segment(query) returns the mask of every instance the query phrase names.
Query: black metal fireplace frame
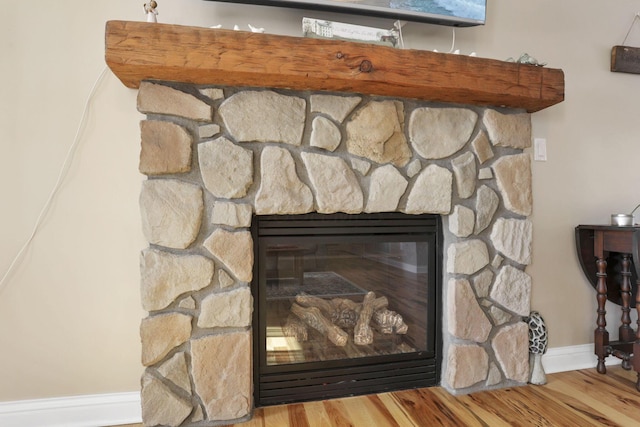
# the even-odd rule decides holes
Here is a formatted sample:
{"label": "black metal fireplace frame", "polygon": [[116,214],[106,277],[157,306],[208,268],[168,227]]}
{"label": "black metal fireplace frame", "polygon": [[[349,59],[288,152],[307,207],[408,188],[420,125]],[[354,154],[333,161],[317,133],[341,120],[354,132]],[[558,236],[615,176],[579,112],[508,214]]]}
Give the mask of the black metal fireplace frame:
{"label": "black metal fireplace frame", "polygon": [[[251,286],[254,300],[253,324],[254,402],[256,407],[358,395],[439,385],[442,357],[442,242],[441,218],[437,215],[410,215],[399,213],[361,214],[322,214],[312,213],[301,215],[254,216],[252,223],[252,232],[254,244],[254,279]],[[428,344],[428,350],[409,353],[271,366],[266,365],[266,337],[260,326],[266,319],[266,298],[261,292],[259,281],[262,266],[259,255],[261,237],[281,235],[283,228],[290,235],[299,237],[310,236],[329,236],[388,235],[414,235],[431,242],[434,255],[429,261],[428,281],[435,285],[428,288],[428,327],[431,331]]]}

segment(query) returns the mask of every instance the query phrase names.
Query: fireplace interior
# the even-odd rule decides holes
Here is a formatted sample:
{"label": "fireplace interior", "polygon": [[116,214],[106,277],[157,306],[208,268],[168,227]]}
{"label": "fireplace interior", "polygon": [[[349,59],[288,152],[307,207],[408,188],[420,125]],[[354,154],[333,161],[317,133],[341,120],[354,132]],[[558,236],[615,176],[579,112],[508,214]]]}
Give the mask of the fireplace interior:
{"label": "fireplace interior", "polygon": [[291,216],[255,216],[253,223],[255,250],[254,278],[252,292],[255,298],[254,329],[255,403],[259,406],[437,385],[439,381],[441,354],[440,264],[441,258],[440,217],[435,215],[387,214],[311,214]]}

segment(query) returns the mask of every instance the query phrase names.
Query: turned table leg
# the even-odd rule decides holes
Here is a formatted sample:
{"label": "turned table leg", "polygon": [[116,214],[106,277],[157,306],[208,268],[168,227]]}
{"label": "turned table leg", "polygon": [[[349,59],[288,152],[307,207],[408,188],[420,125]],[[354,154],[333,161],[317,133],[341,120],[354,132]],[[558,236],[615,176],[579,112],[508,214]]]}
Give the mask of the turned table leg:
{"label": "turned table leg", "polygon": [[605,359],[608,355],[607,347],[609,344],[609,335],[606,329],[606,312],[605,305],[607,297],[607,285],[606,280],[607,276],[606,271],[607,263],[604,258],[598,258],[596,262],[597,268],[597,302],[598,306],[597,311],[597,326],[594,333],[595,353],[598,357],[597,368],[597,373],[606,374]]}
{"label": "turned table leg", "polygon": [[630,342],[635,341],[636,333],[630,325],[631,324],[630,311],[631,287],[631,273],[630,269],[631,261],[631,257],[628,253],[622,256],[622,269],[621,273],[622,277],[621,290],[622,310],[621,325],[619,329],[619,341]]}

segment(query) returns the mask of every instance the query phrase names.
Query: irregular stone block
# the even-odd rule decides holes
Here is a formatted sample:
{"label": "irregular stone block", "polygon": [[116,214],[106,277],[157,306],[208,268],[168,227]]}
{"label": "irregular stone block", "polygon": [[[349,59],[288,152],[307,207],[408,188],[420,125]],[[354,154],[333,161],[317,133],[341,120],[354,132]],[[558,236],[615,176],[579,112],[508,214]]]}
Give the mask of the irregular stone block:
{"label": "irregular stone block", "polygon": [[496,364],[492,362],[490,365],[489,372],[485,385],[488,387],[494,386],[502,381],[502,376],[499,369]]}
{"label": "irregular stone block", "polygon": [[494,153],[491,147],[487,134],[483,131],[480,131],[471,143],[472,149],[478,159],[479,163],[482,164],[488,160],[494,157]]}
{"label": "irregular stone block", "polygon": [[447,272],[457,274],[473,274],[488,265],[489,261],[489,257],[486,244],[480,240],[475,240],[471,239],[462,242],[450,244],[447,251]]}
{"label": "irregular stone block", "polygon": [[486,109],[484,113],[483,120],[484,125],[487,130],[490,140],[494,146],[510,147],[520,149],[530,148],[531,144],[531,117],[529,113],[509,114],[503,114],[491,109]]}
{"label": "irregular stone block", "polygon": [[347,116],[361,101],[361,97],[351,97],[328,95],[322,95],[317,94],[311,95],[310,100],[311,112],[327,114],[339,123],[342,123]]}
{"label": "irregular stone block", "polygon": [[493,305],[490,309],[490,313],[495,325],[501,325],[510,321],[512,316],[507,312]]}
{"label": "irregular stone block", "polygon": [[418,176],[409,195],[404,212],[410,214],[432,213],[435,214],[449,214],[451,207],[453,176],[448,169],[433,164],[426,167]]}
{"label": "irregular stone block", "polygon": [[315,193],[319,213],[333,213],[337,212],[354,213],[362,212],[364,201],[364,196],[354,173],[342,159],[313,153],[303,152],[301,155]]}
{"label": "irregular stone block", "polygon": [[205,337],[191,341],[192,356],[191,361],[193,378],[196,392],[204,404],[209,421],[226,421],[244,417],[250,414],[252,398],[252,348],[250,331],[239,332]]}
{"label": "irregular stone block", "polygon": [[528,220],[498,218],[492,228],[490,237],[495,249],[507,257],[523,265],[529,265],[531,262],[532,240],[532,222]]}
{"label": "irregular stone block", "polygon": [[393,165],[387,165],[378,168],[373,172],[370,179],[369,194],[368,200],[366,205],[365,212],[388,212],[395,211],[398,205],[400,199],[408,186],[408,182]]}
{"label": "irregular stone block", "polygon": [[488,167],[487,168],[483,168],[479,170],[478,175],[478,179],[481,180],[486,180],[493,179],[493,174],[492,170]]}
{"label": "irregular stone block", "polygon": [[366,176],[368,173],[371,167],[371,163],[367,161],[361,159],[355,158],[351,158],[351,165],[354,170],[358,171],[361,175]]}
{"label": "irregular stone block", "polygon": [[202,328],[227,327],[246,327],[251,324],[252,304],[252,296],[249,288],[246,287],[233,290],[228,292],[212,294],[203,299],[201,306],[201,313],[198,319],[198,326]]}
{"label": "irregular stone block", "polygon": [[140,204],[143,232],[149,243],[172,248],[184,249],[194,242],[199,232],[203,215],[203,198],[202,189],[196,185],[175,180],[148,180],[143,182],[140,197]]}
{"label": "irregular stone block", "polygon": [[462,108],[417,108],[411,115],[409,123],[409,137],[414,150],[425,159],[439,159],[447,157],[459,151],[469,140],[477,122],[478,114],[471,110]]}
{"label": "irregular stone block", "polygon": [[489,358],[485,350],[477,345],[467,345],[451,344],[447,356],[446,381],[452,389],[460,389],[469,387],[487,378]]}
{"label": "irregular stone block", "polygon": [[282,95],[271,91],[242,91],[231,96],[223,102],[218,111],[227,129],[234,139],[239,142],[279,142],[299,146],[302,141],[306,112],[306,101],[298,97]]}
{"label": "irregular stone block", "polygon": [[448,216],[449,231],[458,237],[467,237],[472,234],[475,222],[475,214],[473,210],[461,205],[456,205],[453,210],[452,214]]}
{"label": "irregular stone block", "polygon": [[270,146],[264,148],[261,155],[261,182],[255,200],[255,207],[257,215],[278,214],[301,214],[311,212],[313,208],[313,196],[310,188],[301,181],[296,173],[294,159],[286,149]]}
{"label": "irregular stone block", "polygon": [[213,100],[216,100],[224,98],[224,93],[222,89],[220,88],[202,88],[198,91],[205,96]]}
{"label": "irregular stone block", "polygon": [[194,299],[192,299],[194,298],[190,296],[183,299],[179,302],[178,307],[181,308],[192,310],[196,308],[196,304]]}
{"label": "irregular stone block", "polygon": [[405,166],[411,158],[411,152],[403,132],[403,115],[404,107],[400,102],[390,101],[372,101],[356,112],[346,125],[347,137],[346,143],[349,153],[369,159],[380,164],[391,163],[399,167]]}
{"label": "irregular stone block", "polygon": [[213,114],[213,107],[192,95],[164,85],[143,81],[141,83],[138,91],[137,104],[138,112],[149,114],[163,114],[177,116],[198,121],[211,121]]}
{"label": "irregular stone block", "polygon": [[310,139],[310,146],[321,148],[330,151],[334,151],[339,145],[341,141],[341,133],[337,126],[330,120],[324,117],[319,116],[314,119],[312,123],[312,131]]}
{"label": "irregular stone block", "polygon": [[205,187],[216,197],[227,198],[240,198],[245,196],[253,181],[253,152],[240,147],[223,137],[214,140],[198,144],[198,151],[200,170]]}
{"label": "irregular stone block", "polygon": [[495,267],[495,269],[499,268],[504,260],[504,258],[498,254],[496,254],[493,259],[491,264],[494,269]]}
{"label": "irregular stone block", "polygon": [[173,383],[187,392],[191,394],[191,384],[188,371],[186,356],[184,352],[178,352],[170,359],[159,367],[158,370],[162,376],[169,380]]}
{"label": "irregular stone block", "polygon": [[235,280],[229,276],[230,275],[223,270],[219,268],[218,273],[218,283],[221,289],[222,288],[226,288],[234,284]]}
{"label": "irregular stone block", "polygon": [[176,395],[165,385],[158,379],[148,374],[144,374],[142,381],[141,403],[142,409],[142,415],[145,425],[150,426],[162,425],[167,426],[176,427],[182,424],[192,411],[192,407],[190,403]]}
{"label": "irregular stone block", "polygon": [[192,316],[179,313],[169,313],[143,319],[141,323],[140,332],[142,343],[142,365],[149,366],[153,365],[161,360],[174,348],[187,341],[190,337]]}
{"label": "irregular stone block", "polygon": [[154,249],[146,249],[141,254],[140,260],[141,280],[141,296],[143,308],[148,311],[160,310],[168,306],[180,295],[184,293],[201,289],[211,284],[214,272],[214,265],[213,261],[205,257],[197,255],[177,255]]}
{"label": "irregular stone block", "polygon": [[170,122],[151,120],[144,120],[140,122],[141,128],[141,149],[139,167],[139,171],[144,174],[151,175],[183,173],[187,172],[191,170],[192,147],[192,138],[190,133],[183,127]]}
{"label": "irregular stone block", "polygon": [[460,339],[473,341],[480,343],[486,341],[492,328],[491,323],[477,302],[471,286],[467,280],[463,279],[449,279],[448,284],[447,304],[448,308],[448,330],[450,334]]}
{"label": "irregular stone block", "polygon": [[521,316],[527,316],[530,311],[531,283],[531,277],[526,273],[511,266],[507,265],[500,269],[490,294],[492,299],[503,307]]}
{"label": "irregular stone block", "polygon": [[250,204],[240,204],[229,202],[215,201],[212,212],[212,218],[211,222],[214,224],[221,224],[230,226],[235,228],[244,227],[250,227],[251,223],[253,209]]}
{"label": "irregular stone block", "polygon": [[419,159],[415,159],[409,163],[406,169],[406,173],[409,178],[412,178],[420,172],[422,168],[422,165]]}
{"label": "irregular stone block", "polygon": [[474,229],[474,234],[479,234],[487,228],[491,222],[499,206],[499,197],[492,189],[485,185],[483,185],[478,189],[476,201],[476,223]]}
{"label": "irregular stone block", "polygon": [[475,158],[469,151],[453,159],[451,163],[456,180],[456,185],[458,193],[458,196],[464,199],[469,198],[474,193],[476,185],[477,173]]}
{"label": "irregular stone block", "polygon": [[490,288],[494,277],[493,271],[486,269],[473,278],[473,286],[475,290],[478,297],[483,298],[488,297]]}
{"label": "irregular stone block", "polygon": [[500,329],[492,341],[492,345],[496,358],[502,369],[507,379],[513,380],[519,382],[526,383],[528,379],[529,367],[528,332],[528,325],[523,322],[519,322],[512,325],[505,326]]}
{"label": "irregular stone block", "polygon": [[519,154],[511,156],[504,156],[494,162],[493,167],[498,185],[500,191],[503,197],[505,207],[514,213],[526,216],[530,215],[532,210],[532,185],[531,162],[529,154]]}
{"label": "irregular stone block", "polygon": [[206,124],[198,127],[198,133],[199,139],[203,139],[212,137],[216,134],[220,132],[220,126],[216,124]]}
{"label": "irregular stone block", "polygon": [[231,232],[221,229],[217,229],[206,239],[203,245],[211,254],[217,258],[240,280],[246,282],[251,282],[252,278],[253,258],[253,243],[251,235],[249,231],[237,232]]}

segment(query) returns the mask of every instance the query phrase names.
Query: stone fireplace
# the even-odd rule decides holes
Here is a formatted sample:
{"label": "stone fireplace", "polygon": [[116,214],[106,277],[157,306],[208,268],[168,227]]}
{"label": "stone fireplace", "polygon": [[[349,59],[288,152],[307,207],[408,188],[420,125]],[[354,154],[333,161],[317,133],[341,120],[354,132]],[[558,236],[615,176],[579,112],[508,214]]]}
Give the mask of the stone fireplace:
{"label": "stone fireplace", "polygon": [[[225,44],[226,32],[170,26],[115,22],[107,36],[108,63],[126,84],[139,85],[138,110],[147,116],[141,123],[140,172],[146,175],[140,197],[143,230],[150,246],[141,253],[141,291],[143,307],[149,314],[142,322],[142,404],[144,425],[219,425],[249,419],[253,408],[252,292],[254,244],[250,231],[253,215],[282,215],[398,212],[410,215],[440,214],[443,232],[441,385],[454,394],[524,384],[528,378],[528,328],[521,318],[530,312],[531,279],[524,270],[531,261],[532,205],[530,156],[531,124],[529,113],[561,101],[563,88],[553,70],[452,55],[381,50],[382,57],[414,55],[425,57],[415,65],[442,59],[443,72],[417,73],[400,84],[375,82],[378,69],[391,81],[393,70],[382,70],[388,61],[361,59],[376,52],[352,44],[328,43],[331,60],[341,61],[335,79],[290,65],[278,69],[291,76],[259,70],[263,85],[241,80],[258,64],[238,60],[233,67],[218,58],[243,58],[263,51],[247,46],[255,41],[263,48],[264,39],[229,32],[231,43],[214,54],[209,50]],[[265,63],[282,49],[286,58],[301,40],[258,35],[271,43]],[[470,71],[469,60],[506,70],[492,87],[487,73]],[[452,74],[450,60],[461,74],[475,76],[446,84],[453,88],[462,80],[468,89],[442,89]],[[211,76],[197,68],[211,61]],[[324,57],[314,40],[307,47]],[[411,85],[428,93],[414,97]],[[228,53],[234,49],[246,49],[239,56]],[[140,50],[129,47],[140,39]]]}

